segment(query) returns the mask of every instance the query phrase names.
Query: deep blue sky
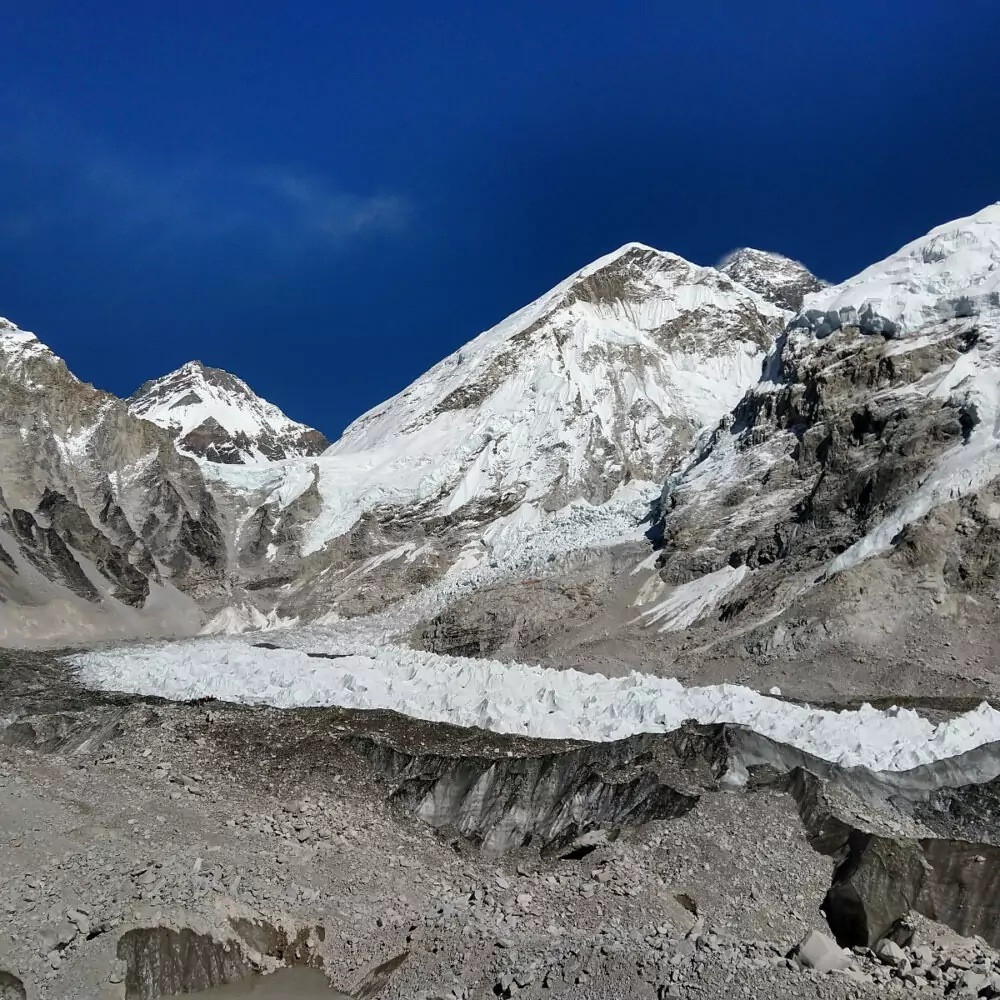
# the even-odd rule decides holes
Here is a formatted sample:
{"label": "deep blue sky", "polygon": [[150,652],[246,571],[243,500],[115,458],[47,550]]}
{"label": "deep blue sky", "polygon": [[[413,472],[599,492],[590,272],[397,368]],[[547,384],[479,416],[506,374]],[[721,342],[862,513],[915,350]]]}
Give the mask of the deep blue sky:
{"label": "deep blue sky", "polygon": [[399,389],[440,358],[585,263],[632,239],[711,264],[733,247],[748,244],[797,256],[823,277],[840,280],[935,225],[1000,199],[1000,5],[994,0],[776,0],[681,3],[534,0],[340,3],[327,0],[177,0],[173,1],[37,0],[0,8],[0,314],[39,334],[79,376],[120,394],[193,358],[232,370],[295,417],[334,435],[356,415]]}

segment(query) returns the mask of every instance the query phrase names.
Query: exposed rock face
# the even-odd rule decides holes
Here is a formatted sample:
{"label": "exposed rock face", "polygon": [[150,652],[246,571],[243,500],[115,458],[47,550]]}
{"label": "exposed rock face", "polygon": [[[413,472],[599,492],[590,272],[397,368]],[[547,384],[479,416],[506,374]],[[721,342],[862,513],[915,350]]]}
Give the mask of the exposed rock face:
{"label": "exposed rock face", "polygon": [[32,336],[0,320],[0,636],[4,642],[25,641],[41,633],[48,642],[75,640],[99,633],[142,634],[192,629],[200,618],[195,601],[212,596],[224,577],[227,557],[215,503],[195,462],[178,454],[166,432],[131,415],[122,401],[77,380],[62,362]]}
{"label": "exposed rock face", "polygon": [[848,853],[837,872],[823,906],[838,941],[846,946],[873,946],[912,910],[948,925],[964,935],[980,935],[996,947],[1000,942],[1000,905],[996,902],[1000,881],[1000,847],[946,839],[901,840],[858,834],[852,837]]}
{"label": "exposed rock face", "polygon": [[201,935],[188,928],[177,930],[165,927],[132,930],[121,936],[117,951],[118,957],[126,961],[125,996],[137,1000],[148,1000],[183,993],[195,993],[212,987],[240,981],[251,974],[251,969],[236,941],[219,942],[208,935]]}
{"label": "exposed rock face", "polygon": [[783,308],[796,312],[801,308],[804,298],[807,294],[821,290],[827,285],[815,276],[802,264],[779,254],[766,252],[750,248],[743,248],[728,255],[718,268],[735,281],[749,288],[771,302]]}
{"label": "exposed rock face", "polygon": [[568,750],[560,753],[511,759],[467,756],[458,759],[426,754],[412,757],[380,744],[361,744],[356,750],[396,784],[389,798],[437,829],[457,832],[479,844],[488,855],[499,856],[517,848],[534,846],[546,857],[601,841],[634,823],[681,816],[695,806],[702,788],[718,779],[708,763],[715,740],[692,731],[671,739],[636,737],[619,744]]}
{"label": "exposed rock face", "polygon": [[246,383],[228,372],[192,361],[164,377],[146,382],[128,401],[130,412],[167,429],[175,438],[180,451],[214,462],[232,464],[278,460],[292,457],[319,455],[330,445],[320,432],[291,420],[278,408],[257,396]]}
{"label": "exposed rock face", "polygon": [[[700,632],[708,641],[725,643],[733,635],[754,655],[789,654],[801,643],[821,646],[827,639],[872,632],[841,617],[845,592],[893,587],[899,594],[975,595],[996,588],[997,568],[992,541],[1000,530],[997,475],[1000,471],[995,384],[1000,370],[1000,294],[994,288],[1000,262],[1000,205],[943,227],[840,286],[813,293],[772,352],[765,374],[680,470],[668,478],[661,497],[659,584],[647,590],[645,622],[655,629]],[[884,604],[878,630],[889,632],[930,600],[926,597]],[[812,631],[820,605],[826,605],[822,630]]]}

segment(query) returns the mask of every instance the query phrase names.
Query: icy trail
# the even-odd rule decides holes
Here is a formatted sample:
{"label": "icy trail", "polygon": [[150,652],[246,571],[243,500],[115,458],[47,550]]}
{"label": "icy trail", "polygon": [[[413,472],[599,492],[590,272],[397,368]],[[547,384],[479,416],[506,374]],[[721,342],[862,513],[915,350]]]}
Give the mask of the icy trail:
{"label": "icy trail", "polygon": [[[229,701],[289,708],[332,705],[362,709],[389,709],[423,719],[538,737],[609,741],[637,733],[671,731],[690,718],[702,723],[735,723],[833,762],[879,770],[904,770],[1000,739],[1000,713],[988,705],[936,726],[909,709],[876,710],[869,706],[838,713],[793,705],[733,684],[685,689],[678,681],[634,673],[622,678],[491,661],[442,656],[393,646],[349,647],[347,635],[339,643],[331,632],[323,650],[352,654],[337,660],[310,658],[300,649],[261,649],[235,637],[94,651],[70,657],[84,683],[97,688],[186,700],[210,697]],[[314,648],[315,633],[284,632],[281,637]]]}

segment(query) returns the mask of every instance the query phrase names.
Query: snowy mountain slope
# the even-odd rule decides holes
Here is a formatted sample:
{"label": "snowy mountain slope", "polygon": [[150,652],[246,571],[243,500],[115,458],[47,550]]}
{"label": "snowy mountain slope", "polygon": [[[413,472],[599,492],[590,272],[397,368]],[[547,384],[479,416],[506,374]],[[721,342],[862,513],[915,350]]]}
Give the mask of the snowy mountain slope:
{"label": "snowy mountain slope", "polygon": [[[640,619],[656,629],[699,629],[706,637],[741,636],[748,648],[773,650],[775,634],[781,647],[847,636],[865,641],[930,608],[972,608],[978,594],[1000,597],[994,554],[1000,523],[1000,204],[940,227],[843,283],[811,294],[768,360],[766,373],[681,471],[668,479],[661,499],[662,550],[656,587],[648,588]],[[856,605],[849,616],[838,602],[857,585],[883,602],[876,611]],[[828,607],[823,629],[803,628],[803,608]],[[861,584],[833,584],[846,570]]]}
{"label": "snowy mountain slope", "polygon": [[[280,566],[313,555],[329,588],[340,570],[419,538],[420,559],[394,560],[383,571],[434,578],[452,565],[464,548],[463,565],[490,557],[483,530],[526,505],[538,511],[554,510],[576,500],[602,504],[629,480],[660,480],[703,428],[713,426],[759,377],[763,357],[790,314],[717,271],[638,244],[630,244],[575,273],[551,291],[446,358],[401,393],[356,420],[322,457],[282,463],[280,480],[269,470],[217,468],[210,474],[227,490],[260,496],[263,502],[243,520],[237,547],[250,571],[281,576]],[[389,588],[416,586],[412,580],[393,580]]]}
{"label": "snowy mountain slope", "polygon": [[809,295],[803,305],[803,313],[794,326],[807,329],[820,338],[844,327],[857,326],[862,332],[904,337],[925,326],[957,318],[995,316],[1000,307],[1000,203],[990,205],[974,215],[941,225],[845,282]]}
{"label": "snowy mountain slope", "polygon": [[213,462],[230,463],[256,463],[321,453],[330,444],[320,432],[291,420],[279,408],[257,396],[246,383],[230,373],[192,361],[164,377],[146,382],[128,401],[131,412],[168,430],[174,435],[181,451]]}
{"label": "snowy mountain slope", "polygon": [[131,416],[123,402],[76,379],[62,361],[33,336],[0,319],[0,640],[9,644],[36,640],[77,641],[88,635],[124,634],[132,635],[191,630],[201,618],[195,601],[219,584],[226,554],[214,503],[194,462],[177,454],[168,435],[155,426]]}

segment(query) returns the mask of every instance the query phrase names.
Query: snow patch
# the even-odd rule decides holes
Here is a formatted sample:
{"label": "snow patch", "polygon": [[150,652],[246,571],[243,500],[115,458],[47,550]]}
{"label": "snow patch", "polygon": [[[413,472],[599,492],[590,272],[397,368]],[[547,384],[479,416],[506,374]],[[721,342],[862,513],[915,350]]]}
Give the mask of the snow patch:
{"label": "snow patch", "polygon": [[647,626],[660,623],[659,632],[684,630],[709,610],[717,605],[719,601],[743,580],[748,571],[744,564],[737,568],[728,566],[676,587],[668,598],[641,615],[639,619],[646,619]]}

